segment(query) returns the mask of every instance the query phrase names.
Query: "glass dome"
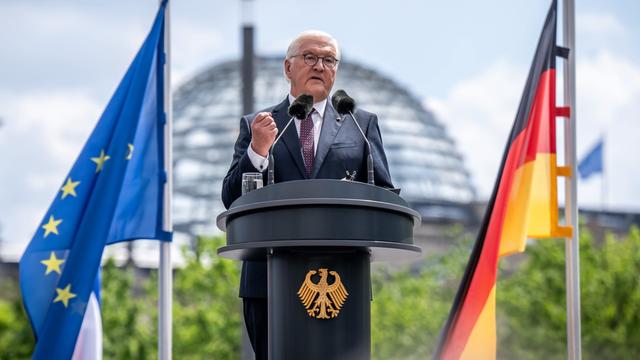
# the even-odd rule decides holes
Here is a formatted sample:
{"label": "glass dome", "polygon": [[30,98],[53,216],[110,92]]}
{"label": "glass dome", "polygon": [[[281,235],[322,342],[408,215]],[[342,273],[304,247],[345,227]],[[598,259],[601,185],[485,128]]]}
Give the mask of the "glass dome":
{"label": "glass dome", "polygon": [[[334,89],[345,89],[357,102],[359,107],[378,114],[380,127],[394,185],[402,189],[401,195],[424,216],[433,216],[453,220],[463,216],[464,211],[454,204],[465,205],[474,199],[475,191],[461,157],[443,125],[436,120],[433,114],[424,108],[419,100],[394,81],[363,65],[342,61],[340,65]],[[214,66],[198,74],[178,88],[174,95],[174,222],[176,231],[194,235],[216,233],[215,216],[224,210],[220,197],[223,179],[231,162],[241,114],[241,61],[228,61]],[[261,109],[281,102],[288,92],[288,84],[284,78],[281,57],[257,57],[255,64],[255,109]]]}

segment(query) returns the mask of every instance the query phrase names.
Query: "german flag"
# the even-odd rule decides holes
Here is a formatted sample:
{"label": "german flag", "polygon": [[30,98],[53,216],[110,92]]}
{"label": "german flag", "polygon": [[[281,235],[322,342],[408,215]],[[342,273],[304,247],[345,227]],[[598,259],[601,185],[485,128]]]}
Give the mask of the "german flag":
{"label": "german flag", "polygon": [[439,345],[434,359],[496,359],[495,288],[499,257],[524,251],[527,238],[562,237],[571,236],[571,228],[558,226],[557,176],[570,176],[566,168],[556,166],[556,135],[555,122],[557,116],[568,116],[568,108],[556,108],[556,73],[555,69],[557,8],[554,0],[548,13],[513,126],[503,157],[490,202],[487,207],[483,222],[447,321],[442,331]]}

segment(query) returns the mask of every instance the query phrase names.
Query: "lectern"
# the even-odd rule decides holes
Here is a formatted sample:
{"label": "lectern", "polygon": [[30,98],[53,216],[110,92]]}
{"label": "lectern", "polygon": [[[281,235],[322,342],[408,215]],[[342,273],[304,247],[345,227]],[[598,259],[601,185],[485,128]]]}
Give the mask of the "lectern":
{"label": "lectern", "polygon": [[370,359],[370,303],[371,299],[370,262],[417,258],[422,250],[413,244],[413,229],[420,224],[420,215],[409,207],[403,199],[392,191],[369,184],[348,181],[319,179],[285,182],[267,186],[246,194],[235,201],[229,209],[218,216],[217,224],[220,229],[227,232],[227,245],[217,250],[222,257],[239,260],[267,260],[268,291],[269,359]]}

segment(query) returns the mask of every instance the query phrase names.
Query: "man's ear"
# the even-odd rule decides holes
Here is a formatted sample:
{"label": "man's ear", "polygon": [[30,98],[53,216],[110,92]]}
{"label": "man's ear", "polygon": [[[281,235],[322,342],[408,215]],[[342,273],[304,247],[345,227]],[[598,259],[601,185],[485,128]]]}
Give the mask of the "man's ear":
{"label": "man's ear", "polygon": [[284,73],[286,78],[289,79],[291,78],[290,73],[291,75],[291,65],[292,65],[289,59],[285,59],[284,64]]}

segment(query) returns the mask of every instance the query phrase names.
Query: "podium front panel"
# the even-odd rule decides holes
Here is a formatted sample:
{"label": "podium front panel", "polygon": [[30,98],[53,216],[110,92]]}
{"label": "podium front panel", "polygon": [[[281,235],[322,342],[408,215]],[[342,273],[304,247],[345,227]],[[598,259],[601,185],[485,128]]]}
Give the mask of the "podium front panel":
{"label": "podium front panel", "polygon": [[309,360],[348,359],[370,359],[370,304],[371,298],[370,261],[368,252],[355,248],[324,248],[301,248],[279,249],[268,257],[269,307],[269,349],[270,359],[304,359]]}

